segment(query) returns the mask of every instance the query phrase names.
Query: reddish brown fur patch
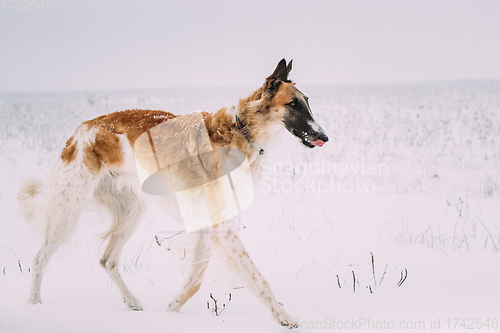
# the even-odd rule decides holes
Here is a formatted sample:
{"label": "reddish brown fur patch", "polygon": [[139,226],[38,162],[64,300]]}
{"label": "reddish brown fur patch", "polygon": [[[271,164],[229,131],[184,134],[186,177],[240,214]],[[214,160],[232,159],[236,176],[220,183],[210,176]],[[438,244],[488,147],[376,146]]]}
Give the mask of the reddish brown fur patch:
{"label": "reddish brown fur patch", "polygon": [[292,100],[293,96],[297,93],[298,89],[296,88],[294,83],[281,82],[279,89],[275,96],[273,98],[271,103],[271,107],[279,107],[284,106]]}
{"label": "reddish brown fur patch", "polygon": [[159,124],[176,117],[176,115],[165,111],[143,110],[134,109],[118,112],[116,112],[101,116],[92,120],[87,121],[82,124],[90,128],[99,128],[102,132],[106,132],[114,134],[122,134],[126,135],[132,147],[138,137],[147,130]]}
{"label": "reddish brown fur patch", "polygon": [[239,128],[236,126],[234,117],[227,115],[225,107],[214,114],[204,113],[205,125],[209,136],[213,146],[218,147],[228,147],[237,148],[245,152],[249,157],[252,152],[252,147]]}
{"label": "reddish brown fur patch", "polygon": [[69,163],[73,161],[76,157],[76,150],[77,142],[73,137],[70,137],[66,143],[66,145],[62,152],[60,157],[64,162]]}
{"label": "reddish brown fur patch", "polygon": [[120,166],[123,162],[123,155],[121,151],[119,138],[113,134],[104,132],[100,132],[96,134],[94,143],[85,147],[83,161],[90,171],[97,173],[103,164],[110,166]]}
{"label": "reddish brown fur patch", "polygon": [[85,164],[91,172],[97,173],[103,165],[114,166],[120,166],[123,162],[123,154],[120,148],[120,141],[117,135],[126,135],[132,147],[136,139],[145,131],[155,126],[176,116],[170,113],[162,111],[144,110],[126,110],[128,111],[117,112],[101,116],[83,123],[82,125],[90,129],[96,128],[100,130],[96,135],[95,142],[85,147],[84,152],[83,160]]}

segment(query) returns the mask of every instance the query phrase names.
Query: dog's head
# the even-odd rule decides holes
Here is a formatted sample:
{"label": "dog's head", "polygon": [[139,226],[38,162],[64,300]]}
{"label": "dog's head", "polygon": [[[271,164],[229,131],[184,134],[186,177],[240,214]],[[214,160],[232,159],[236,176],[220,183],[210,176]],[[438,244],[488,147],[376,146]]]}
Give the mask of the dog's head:
{"label": "dog's head", "polygon": [[281,59],[273,73],[267,78],[263,88],[263,108],[272,122],[277,123],[282,123],[287,130],[293,135],[300,139],[302,144],[309,148],[320,147],[329,140],[321,126],[317,125],[309,105],[308,98],[301,91],[296,88],[295,84],[288,79],[288,75],[292,68],[292,60],[287,65],[285,59]]}

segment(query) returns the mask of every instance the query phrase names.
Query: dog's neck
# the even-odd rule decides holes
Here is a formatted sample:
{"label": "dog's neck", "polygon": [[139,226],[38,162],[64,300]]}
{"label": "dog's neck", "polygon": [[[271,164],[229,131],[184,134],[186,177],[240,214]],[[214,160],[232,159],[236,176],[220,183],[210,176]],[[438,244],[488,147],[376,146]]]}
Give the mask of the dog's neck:
{"label": "dog's neck", "polygon": [[[254,145],[258,145],[260,147],[254,140],[247,126],[243,124],[239,116],[237,114],[235,117],[236,124],[237,126],[248,141]],[[262,148],[260,148],[259,153],[259,155],[263,155],[264,151],[264,149]]]}
{"label": "dog's neck", "polygon": [[239,101],[233,112],[235,112],[235,123],[242,131],[246,138],[250,141],[256,142],[261,147],[266,146],[270,136],[265,127],[265,124],[262,120],[261,116],[269,106],[263,95],[264,89],[265,88],[261,87],[248,96],[239,100]]}
{"label": "dog's neck", "polygon": [[236,106],[224,107],[213,113],[205,113],[205,123],[211,140],[214,145],[221,147],[228,147],[237,148],[244,151],[249,159],[251,164],[261,156],[264,151],[262,147],[266,144],[269,138],[269,133],[266,132],[261,121],[256,115],[256,110],[262,108],[262,96],[263,88],[259,88],[247,97],[240,99]]}

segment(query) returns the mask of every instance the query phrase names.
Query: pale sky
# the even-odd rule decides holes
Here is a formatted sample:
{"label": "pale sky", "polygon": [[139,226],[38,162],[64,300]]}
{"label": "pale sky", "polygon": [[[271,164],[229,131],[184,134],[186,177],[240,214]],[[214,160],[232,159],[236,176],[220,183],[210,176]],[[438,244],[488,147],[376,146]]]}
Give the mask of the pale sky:
{"label": "pale sky", "polygon": [[500,79],[500,1],[421,0],[409,1],[346,0],[342,1],[311,0],[307,1],[239,1],[235,0],[197,1],[52,0],[53,11],[22,12],[15,8],[17,0],[0,3],[0,92],[85,90],[206,86],[259,86],[281,58],[295,59],[291,79],[302,84],[331,84],[340,83],[425,81],[467,79]]}

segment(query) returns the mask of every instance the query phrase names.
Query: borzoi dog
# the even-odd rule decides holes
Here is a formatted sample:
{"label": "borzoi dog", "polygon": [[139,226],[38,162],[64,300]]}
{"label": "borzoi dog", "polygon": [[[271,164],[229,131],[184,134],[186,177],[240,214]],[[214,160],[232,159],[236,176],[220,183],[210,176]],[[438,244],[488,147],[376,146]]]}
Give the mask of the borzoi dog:
{"label": "borzoi dog", "polygon": [[[82,123],[66,144],[55,166],[43,181],[25,180],[19,190],[18,199],[22,215],[29,220],[38,220],[44,227],[43,243],[33,262],[31,294],[28,302],[34,304],[41,303],[40,289],[45,268],[52,255],[74,232],[80,215],[90,202],[97,202],[107,208],[113,216],[112,226],[104,237],[108,242],[100,263],[118,287],[126,304],[133,310],[142,310],[140,303],[128,289],[118,270],[118,263],[123,247],[137,228],[144,207],[145,193],[141,190],[134,152],[134,144],[142,134],[160,124],[171,121],[178,116],[168,112],[147,110],[130,110],[108,114]],[[263,149],[276,133],[276,125],[284,127],[308,148],[320,147],[329,140],[322,128],[316,124],[309,106],[308,98],[287,78],[293,64],[282,59],[263,85],[233,107],[223,108],[213,113],[200,113],[213,148],[236,148],[245,153],[251,171],[257,173],[262,156]],[[177,311],[199,290],[213,250],[218,247],[221,253],[233,263],[243,281],[256,297],[264,303],[278,323],[291,328],[297,325],[276,299],[269,285],[252,261],[240,239],[234,219],[229,219],[197,231],[197,243],[189,277],[181,292],[170,303],[167,311]],[[188,170],[180,169],[180,180],[189,183],[194,177]],[[175,214],[175,210],[166,206],[166,211]],[[169,204],[168,200],[159,203]],[[219,160],[226,158],[218,155]]]}

